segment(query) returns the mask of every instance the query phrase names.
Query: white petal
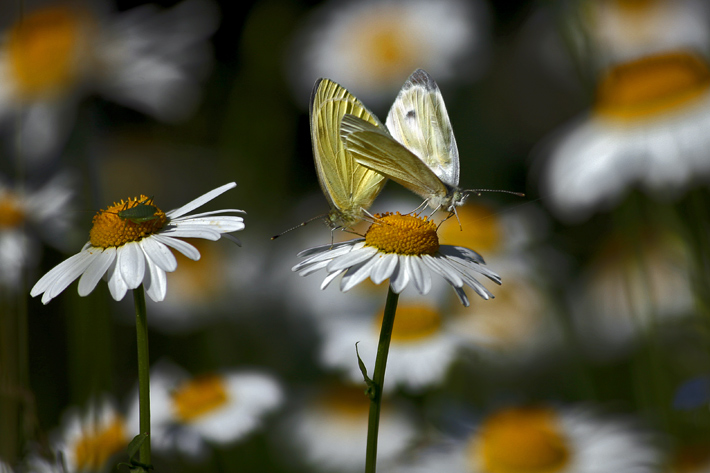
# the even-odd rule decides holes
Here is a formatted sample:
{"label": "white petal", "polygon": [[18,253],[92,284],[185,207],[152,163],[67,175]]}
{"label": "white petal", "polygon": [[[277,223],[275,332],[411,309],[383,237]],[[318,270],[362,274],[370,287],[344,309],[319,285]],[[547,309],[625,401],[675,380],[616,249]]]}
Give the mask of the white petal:
{"label": "white petal", "polygon": [[415,286],[420,294],[427,294],[431,286],[431,279],[428,268],[418,256],[412,256],[406,258],[410,268],[410,272]]}
{"label": "white petal", "polygon": [[344,270],[334,272],[327,275],[324,279],[320,286],[321,290],[323,290],[336,278],[344,272]]}
{"label": "white petal", "polygon": [[410,278],[408,268],[406,261],[406,257],[399,256],[398,259],[399,264],[390,279],[390,284],[393,292],[398,294],[402,292],[406,287],[408,283]]}
{"label": "white petal", "polygon": [[[308,266],[304,266],[297,271],[300,276],[306,276],[326,267],[329,263],[329,261],[320,261],[322,262],[317,262]],[[296,266],[292,269],[296,270]]]}
{"label": "white petal", "polygon": [[162,243],[156,239],[151,237],[141,240],[140,245],[147,257],[160,267],[163,271],[170,272],[174,271],[177,267],[177,262],[175,257],[169,249]]}
{"label": "white petal", "polygon": [[352,251],[352,247],[341,247],[336,249],[318,254],[315,254],[307,259],[296,265],[291,269],[294,271],[299,271],[301,266],[306,266],[318,262],[325,261],[329,262],[335,258],[343,255],[348,253]]}
{"label": "white petal", "polygon": [[42,303],[46,304],[60,293],[77,278],[80,276],[91,263],[99,249],[94,249],[90,250],[84,250],[61,263],[51,270],[38,281],[32,289],[30,293],[33,297],[43,293]]}
{"label": "white petal", "polygon": [[135,289],[142,283],[145,273],[145,257],[138,243],[132,242],[119,247],[117,251],[117,269],[121,274],[123,280],[129,289]]}
{"label": "white petal", "polygon": [[154,262],[146,252],[145,252],[148,269],[148,274],[146,286],[146,293],[153,301],[158,302],[163,301],[165,298],[167,290],[167,279],[165,271]]}
{"label": "white petal", "polygon": [[245,225],[242,217],[232,216],[221,216],[197,218],[190,216],[183,219],[176,219],[171,222],[178,230],[184,227],[197,226],[205,227],[208,229],[215,230],[221,233],[228,233],[243,230]]}
{"label": "white petal", "polygon": [[208,227],[200,226],[192,227],[188,226],[182,227],[172,227],[161,231],[159,235],[175,238],[199,238],[214,241],[219,240],[221,236],[219,231]]}
{"label": "white petal", "polygon": [[151,237],[166,245],[175,249],[190,259],[196,261],[200,259],[200,254],[198,250],[192,245],[182,240],[175,238],[168,237],[160,234],[156,234]]}
{"label": "white petal", "polygon": [[118,266],[117,260],[113,263],[113,268],[110,268],[108,274],[110,274],[108,285],[111,294],[114,300],[118,301],[122,300],[126,293],[128,289],[128,287],[122,277],[121,272]]}
{"label": "white petal", "polygon": [[185,205],[177,209],[167,212],[166,216],[170,218],[177,218],[188,213],[193,210],[201,206],[225,192],[237,186],[235,182],[231,182],[210,191]]}
{"label": "white petal", "polygon": [[360,243],[365,241],[363,239],[356,239],[354,240],[326,245],[322,245],[304,250],[297,254],[298,257],[304,257],[312,255],[317,253],[319,254],[325,251],[337,249],[344,247],[352,247],[352,249],[356,249],[361,247]]}
{"label": "white petal", "polygon": [[345,269],[358,264],[371,258],[378,253],[378,249],[371,247],[365,247],[358,250],[354,250],[346,254],[336,258],[328,265],[327,270],[329,272]]}
{"label": "white petal", "polygon": [[111,247],[105,249],[97,255],[81,277],[78,286],[78,292],[80,296],[85,296],[92,292],[101,278],[103,276],[114,261],[116,257],[116,248]]}
{"label": "white petal", "polygon": [[429,255],[422,255],[422,261],[430,267],[430,269],[441,276],[454,287],[462,287],[464,283],[457,272],[451,268],[442,264],[439,258],[433,257]]}
{"label": "white petal", "polygon": [[346,292],[369,277],[373,266],[377,263],[377,258],[372,258],[364,262],[354,266],[351,266],[341,280],[341,291]]}
{"label": "white petal", "polygon": [[398,259],[397,254],[384,254],[377,262],[377,263],[373,269],[370,277],[374,284],[379,284],[391,276],[397,267]]}

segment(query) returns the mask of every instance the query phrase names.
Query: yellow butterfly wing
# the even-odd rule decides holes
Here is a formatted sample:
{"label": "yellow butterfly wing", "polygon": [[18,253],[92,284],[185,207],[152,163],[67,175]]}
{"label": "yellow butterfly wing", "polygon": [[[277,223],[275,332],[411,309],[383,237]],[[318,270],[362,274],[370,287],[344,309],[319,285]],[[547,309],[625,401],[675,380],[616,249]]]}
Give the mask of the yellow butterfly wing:
{"label": "yellow butterfly wing", "polygon": [[454,188],[459,184],[459,156],[456,142],[443,98],[437,84],[425,70],[417,69],[404,84],[390,110],[386,122],[387,129],[395,139],[416,155],[445,183]]}
{"label": "yellow butterfly wing", "polygon": [[314,86],[310,106],[310,121],[314,160],[320,185],[331,207],[329,222],[333,227],[347,227],[353,225],[361,217],[363,209],[369,208],[385,184],[386,178],[382,175],[357,163],[350,152],[345,148],[340,136],[340,125],[342,117],[347,114],[355,116],[376,128],[385,126],[359,100],[340,85],[328,79],[319,79]]}
{"label": "yellow butterfly wing", "polygon": [[355,116],[346,114],[341,121],[341,137],[346,146],[347,150],[351,152],[357,162],[368,168],[384,175],[425,199],[444,199],[449,192],[449,188],[425,163],[391,136],[385,129],[377,127]]}

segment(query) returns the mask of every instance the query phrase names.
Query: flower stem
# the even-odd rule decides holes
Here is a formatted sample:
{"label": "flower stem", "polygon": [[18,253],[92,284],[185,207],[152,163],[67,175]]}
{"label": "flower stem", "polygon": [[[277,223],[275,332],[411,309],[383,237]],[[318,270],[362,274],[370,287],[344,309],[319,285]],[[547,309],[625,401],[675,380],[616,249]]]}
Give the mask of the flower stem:
{"label": "flower stem", "polygon": [[377,446],[381,403],[384,383],[384,377],[394,321],[399,295],[393,292],[390,285],[385,307],[377,352],[374,372],[372,380],[374,387],[374,391],[370,396],[370,404],[368,424],[368,429],[366,453],[366,473],[376,473]]}
{"label": "flower stem", "polygon": [[147,436],[141,445],[139,450],[140,458],[140,463],[147,466],[151,465],[150,430],[150,403],[149,380],[149,360],[147,319],[144,289],[142,285],[133,291],[136,316],[137,349],[138,357],[139,399],[140,430],[140,434],[146,434]]}

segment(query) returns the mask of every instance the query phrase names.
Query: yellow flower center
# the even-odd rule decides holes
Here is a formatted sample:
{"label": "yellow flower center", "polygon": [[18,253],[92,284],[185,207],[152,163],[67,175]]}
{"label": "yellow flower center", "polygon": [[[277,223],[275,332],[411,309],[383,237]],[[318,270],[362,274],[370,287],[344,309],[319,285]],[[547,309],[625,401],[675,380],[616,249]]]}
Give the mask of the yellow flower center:
{"label": "yellow flower center", "polygon": [[411,34],[402,25],[401,12],[388,8],[377,8],[364,20],[368,23],[357,23],[357,28],[361,28],[361,24],[367,24],[368,33],[363,43],[364,48],[363,54],[367,59],[367,63],[372,65],[371,73],[378,82],[389,82],[401,80],[402,74],[407,74],[417,67],[417,53],[412,46]]}
{"label": "yellow flower center", "polygon": [[127,444],[127,438],[123,420],[117,417],[108,427],[100,431],[92,430],[83,433],[83,437],[75,444],[76,469],[79,471],[97,471],[102,470],[109,458],[125,448]]}
{"label": "yellow flower center", "polygon": [[494,252],[498,249],[502,234],[498,218],[490,209],[483,205],[467,203],[467,206],[458,207],[457,211],[461,226],[454,217],[449,219],[440,226],[440,232],[441,241],[447,244],[475,249],[479,252],[486,254]]}
{"label": "yellow flower center", "polygon": [[421,255],[426,254],[431,255],[437,252],[440,247],[435,224],[426,217],[422,218],[411,215],[402,215],[398,212],[395,214],[387,213],[375,215],[375,221],[368,230],[365,237],[366,245],[374,247],[385,253],[393,253],[401,255]]}
{"label": "yellow flower center", "polygon": [[223,378],[215,374],[210,374],[197,377],[186,382],[172,393],[173,406],[178,418],[185,422],[190,422],[225,405],[229,400],[229,395]]}
{"label": "yellow flower center", "polygon": [[472,446],[470,453],[472,459],[477,459],[486,473],[556,473],[568,464],[570,453],[566,440],[560,432],[553,410],[541,407],[520,407],[505,410],[491,416],[482,425],[476,442]]}
{"label": "yellow flower center", "polygon": [[338,415],[358,419],[367,417],[370,403],[369,399],[364,393],[364,388],[357,386],[345,386],[340,385],[336,386],[332,386],[325,390],[318,399],[317,404]]}
{"label": "yellow flower center", "polygon": [[7,193],[7,194],[0,196],[0,228],[12,228],[18,226],[24,219],[25,215],[22,207],[17,199],[11,194]]}
{"label": "yellow flower center", "polygon": [[706,62],[695,54],[684,52],[677,52],[650,56],[613,67],[600,82],[597,91],[596,112],[602,116],[627,121],[658,115],[682,107],[707,92],[710,87],[710,70]]}
{"label": "yellow flower center", "polygon": [[90,241],[92,246],[101,248],[118,247],[130,242],[140,240],[162,228],[168,221],[165,213],[154,205],[152,199],[143,195],[116,203],[104,210],[100,210],[93,218],[93,224],[90,234]]}
{"label": "yellow flower center", "polygon": [[[408,342],[425,339],[439,331],[442,321],[440,313],[436,310],[429,307],[418,305],[402,305],[398,307],[395,319],[391,338],[393,342]],[[381,326],[384,314],[384,310],[379,315],[376,321],[376,328],[378,332]]]}
{"label": "yellow flower center", "polygon": [[35,98],[39,96],[58,92],[76,80],[78,62],[81,58],[79,49],[84,39],[82,36],[86,21],[85,17],[66,7],[56,6],[40,9],[26,16],[10,30],[7,46],[10,66],[20,95],[26,98]]}

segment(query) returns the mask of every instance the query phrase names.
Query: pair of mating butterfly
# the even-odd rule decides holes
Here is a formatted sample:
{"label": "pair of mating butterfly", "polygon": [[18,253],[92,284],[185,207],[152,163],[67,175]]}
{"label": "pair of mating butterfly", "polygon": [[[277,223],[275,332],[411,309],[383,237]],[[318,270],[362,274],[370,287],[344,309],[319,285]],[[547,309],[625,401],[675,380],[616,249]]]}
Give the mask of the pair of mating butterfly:
{"label": "pair of mating butterfly", "polygon": [[424,70],[418,69],[405,82],[389,112],[385,125],[355,97],[340,85],[328,79],[319,79],[314,86],[310,107],[310,120],[314,159],[321,187],[332,208],[327,220],[332,228],[349,227],[361,219],[389,178],[422,197],[434,209],[444,209],[455,213],[455,207],[463,204],[470,191],[459,190],[459,159],[457,146],[441,93],[436,83]]}

